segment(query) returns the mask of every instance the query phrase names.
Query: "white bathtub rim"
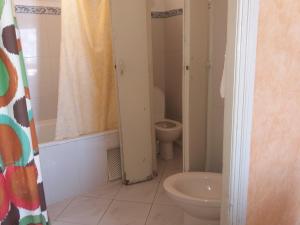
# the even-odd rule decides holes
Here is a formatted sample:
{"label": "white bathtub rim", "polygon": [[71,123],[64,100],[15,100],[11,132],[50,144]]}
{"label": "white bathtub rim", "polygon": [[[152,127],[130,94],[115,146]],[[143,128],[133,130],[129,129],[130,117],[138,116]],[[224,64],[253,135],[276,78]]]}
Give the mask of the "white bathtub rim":
{"label": "white bathtub rim", "polygon": [[78,137],[62,140],[54,140],[52,141],[39,144],[39,148],[42,149],[46,147],[55,146],[69,143],[74,142],[91,139],[108,136],[109,135],[118,135],[119,131],[118,129],[114,129],[116,130],[111,130],[98,133],[91,134],[87,135],[83,135]]}

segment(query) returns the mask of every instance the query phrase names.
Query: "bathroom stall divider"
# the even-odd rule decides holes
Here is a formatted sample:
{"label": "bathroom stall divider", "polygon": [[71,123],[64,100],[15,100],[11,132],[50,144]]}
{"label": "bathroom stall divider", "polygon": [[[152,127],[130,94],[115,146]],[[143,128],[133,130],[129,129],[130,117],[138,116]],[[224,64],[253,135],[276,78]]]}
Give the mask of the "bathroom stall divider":
{"label": "bathroom stall divider", "polygon": [[206,149],[207,116],[208,84],[208,78],[209,70],[208,66],[209,56],[209,8],[207,0],[184,0],[184,39],[183,48],[184,53],[183,62],[184,67],[183,70],[183,153],[184,171],[205,171]]}
{"label": "bathroom stall divider", "polygon": [[129,5],[127,1],[111,0],[112,22],[113,42],[115,69],[117,79],[120,121],[119,128],[120,134],[122,165],[123,183],[128,184],[132,184],[152,179],[156,169],[156,162],[154,129],[152,123],[151,107],[152,79],[152,52],[150,26],[151,22],[149,2],[145,0],[132,0]]}

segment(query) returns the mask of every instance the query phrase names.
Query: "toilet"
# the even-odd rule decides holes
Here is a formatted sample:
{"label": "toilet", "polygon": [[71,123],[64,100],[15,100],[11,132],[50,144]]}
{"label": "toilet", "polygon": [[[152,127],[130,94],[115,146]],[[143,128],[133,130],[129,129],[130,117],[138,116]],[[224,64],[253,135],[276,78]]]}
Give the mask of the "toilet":
{"label": "toilet", "polygon": [[172,201],[178,206],[183,209],[184,213],[184,225],[219,225],[220,223],[221,200],[222,182],[222,175],[217,173],[195,172],[188,172],[186,173],[181,173],[173,175],[169,177],[164,181],[163,186],[167,194]]}
{"label": "toilet", "polygon": [[159,146],[159,151],[162,159],[167,160],[173,159],[174,155],[173,146],[174,141],[176,141],[181,136],[182,132],[182,125],[180,122],[165,118],[165,96],[163,92],[163,91],[156,87],[154,87],[153,96],[153,104],[154,108],[153,113],[153,117],[155,124],[154,123],[155,128],[156,138],[158,140]]}

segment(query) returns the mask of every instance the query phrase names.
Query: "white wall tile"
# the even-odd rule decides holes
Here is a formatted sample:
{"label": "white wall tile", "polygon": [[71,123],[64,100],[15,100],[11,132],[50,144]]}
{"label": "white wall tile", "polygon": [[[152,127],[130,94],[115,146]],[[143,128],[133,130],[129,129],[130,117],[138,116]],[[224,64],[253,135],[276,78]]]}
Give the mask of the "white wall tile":
{"label": "white wall tile", "polygon": [[49,49],[46,32],[47,34],[47,25],[43,19],[43,15],[29,14],[18,14],[20,13],[16,14],[22,42],[23,52],[25,57],[29,57],[46,56]]}
{"label": "white wall tile", "polygon": [[[57,15],[22,14],[18,13],[17,18],[21,35],[21,39],[22,43],[29,84],[32,100],[33,110],[36,121],[55,119],[57,112],[58,90],[60,41],[60,23],[61,17]],[[27,1],[23,4],[34,5],[43,5],[56,6],[47,1],[41,0],[39,1]]]}
{"label": "white wall tile", "polygon": [[47,24],[47,39],[49,47],[49,51],[48,51],[47,55],[53,57],[59,57],[60,53],[61,32],[61,16],[48,15],[44,15],[43,18],[45,24]]}
{"label": "white wall tile", "polygon": [[57,109],[58,89],[58,74],[51,72],[55,69],[50,67],[55,65],[51,65],[55,62],[52,59],[44,57],[32,57],[30,58],[25,58],[26,70],[27,70],[29,87],[30,87],[31,96],[31,100],[33,111],[36,121],[47,120],[56,118]]}

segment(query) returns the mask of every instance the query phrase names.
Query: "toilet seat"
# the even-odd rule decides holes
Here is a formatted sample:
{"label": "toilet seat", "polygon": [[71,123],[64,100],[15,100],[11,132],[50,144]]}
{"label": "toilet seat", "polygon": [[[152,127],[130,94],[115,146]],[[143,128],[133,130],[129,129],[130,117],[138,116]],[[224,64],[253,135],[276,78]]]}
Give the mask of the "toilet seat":
{"label": "toilet seat", "polygon": [[180,127],[182,127],[182,124],[179,122],[169,119],[162,119],[164,120],[157,121],[155,124],[155,126],[159,129],[163,131],[169,131],[173,129],[177,129],[176,130]]}
{"label": "toilet seat", "polygon": [[181,136],[182,132],[182,127],[181,123],[178,122],[173,120],[167,119],[163,119],[155,123],[155,129],[156,137],[158,141],[159,145],[159,149],[160,155],[162,159],[167,160],[173,159],[174,155],[173,150],[173,142],[177,140]]}

